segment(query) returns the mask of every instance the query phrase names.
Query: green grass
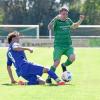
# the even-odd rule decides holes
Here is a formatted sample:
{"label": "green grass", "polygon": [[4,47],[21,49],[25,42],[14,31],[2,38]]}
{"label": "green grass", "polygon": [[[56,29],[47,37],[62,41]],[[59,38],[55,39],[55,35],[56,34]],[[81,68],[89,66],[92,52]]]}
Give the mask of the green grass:
{"label": "green grass", "polygon": [[89,45],[92,47],[99,47],[100,45],[100,39],[90,39],[89,41]]}
{"label": "green grass", "polygon": [[[76,58],[77,58],[75,62],[68,68],[73,74],[73,78],[71,82],[67,85],[63,86],[46,86],[48,85],[42,86],[23,86],[9,85],[10,83],[6,68],[6,48],[0,48],[0,100],[100,100],[100,48],[75,48]],[[26,52],[29,61],[44,65],[45,66],[51,66],[53,62],[52,57],[53,48],[35,48],[33,54]],[[61,75],[61,67],[59,66],[56,72],[60,77]],[[16,71],[13,71],[15,79],[18,80],[19,80],[16,75],[15,72]],[[61,62],[65,61],[66,59],[65,55],[64,57],[63,55]],[[43,78],[46,79],[47,75],[45,75],[47,74],[43,75]]]}

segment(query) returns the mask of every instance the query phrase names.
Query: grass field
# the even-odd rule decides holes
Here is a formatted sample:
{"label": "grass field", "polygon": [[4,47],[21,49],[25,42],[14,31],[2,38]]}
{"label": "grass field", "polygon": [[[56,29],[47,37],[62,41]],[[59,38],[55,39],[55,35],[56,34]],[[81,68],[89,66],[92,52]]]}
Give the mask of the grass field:
{"label": "grass field", "polygon": [[[71,82],[67,85],[63,86],[46,86],[48,85],[42,86],[24,86],[10,85],[10,81],[6,70],[6,48],[0,48],[0,100],[100,100],[100,48],[75,48],[76,55],[76,62],[75,62],[68,68],[73,74],[73,78]],[[53,62],[52,57],[53,48],[36,48],[35,47],[33,55],[28,52],[26,52],[27,56],[29,61],[44,65],[45,66],[51,66]],[[61,67],[59,66],[56,72],[60,77],[61,75]],[[16,75],[15,72],[16,71],[13,71],[15,79],[18,80],[19,80]],[[65,61],[66,59],[65,55],[64,57],[63,55],[61,62]],[[47,75],[43,75],[43,78],[46,79]]]}

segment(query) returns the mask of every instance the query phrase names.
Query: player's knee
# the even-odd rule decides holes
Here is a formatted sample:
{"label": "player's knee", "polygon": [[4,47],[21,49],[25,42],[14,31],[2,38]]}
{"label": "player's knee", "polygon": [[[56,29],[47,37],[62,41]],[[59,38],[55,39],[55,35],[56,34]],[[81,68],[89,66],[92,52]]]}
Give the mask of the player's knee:
{"label": "player's knee", "polygon": [[40,86],[41,85],[45,85],[46,82],[44,81],[39,81]]}
{"label": "player's knee", "polygon": [[72,62],[76,61],[75,60],[75,55],[73,54],[74,55],[70,55],[69,60]]}
{"label": "player's knee", "polygon": [[43,69],[43,73],[46,73],[51,69],[47,67]]}
{"label": "player's knee", "polygon": [[55,60],[54,62],[54,66],[57,67],[58,67],[58,66],[60,62],[59,60]]}
{"label": "player's knee", "polygon": [[42,79],[42,77],[38,77],[37,79],[40,85],[44,85],[45,84],[45,80]]}

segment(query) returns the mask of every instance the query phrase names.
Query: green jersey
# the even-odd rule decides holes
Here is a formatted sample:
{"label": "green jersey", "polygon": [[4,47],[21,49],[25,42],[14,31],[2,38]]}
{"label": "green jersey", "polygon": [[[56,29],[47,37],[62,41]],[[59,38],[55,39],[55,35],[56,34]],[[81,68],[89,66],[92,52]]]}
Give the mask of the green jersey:
{"label": "green jersey", "polygon": [[64,47],[65,48],[70,46],[71,44],[72,46],[71,33],[71,26],[73,23],[71,19],[69,18],[68,18],[64,21],[63,21],[58,18],[54,18],[51,22],[53,22],[53,26],[54,38],[54,47],[58,47],[56,46],[60,47]]}

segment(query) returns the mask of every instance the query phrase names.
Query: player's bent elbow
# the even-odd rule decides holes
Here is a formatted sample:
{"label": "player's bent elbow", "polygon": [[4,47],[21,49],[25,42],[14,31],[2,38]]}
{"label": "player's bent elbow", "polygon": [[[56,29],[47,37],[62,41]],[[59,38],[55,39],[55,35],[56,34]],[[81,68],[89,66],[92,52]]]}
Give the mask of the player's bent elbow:
{"label": "player's bent elbow", "polygon": [[79,23],[75,23],[70,27],[73,29],[75,29],[79,27]]}

